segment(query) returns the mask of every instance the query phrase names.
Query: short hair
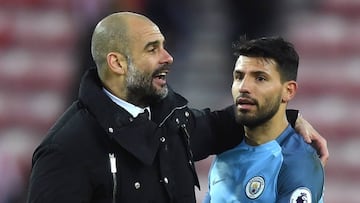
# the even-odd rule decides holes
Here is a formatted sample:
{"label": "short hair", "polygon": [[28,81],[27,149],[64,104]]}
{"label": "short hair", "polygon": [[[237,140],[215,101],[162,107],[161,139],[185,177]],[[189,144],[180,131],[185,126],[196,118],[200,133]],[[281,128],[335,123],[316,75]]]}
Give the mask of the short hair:
{"label": "short hair", "polygon": [[91,50],[92,56],[98,68],[102,68],[106,63],[106,56],[108,53],[113,51],[118,52],[126,56],[130,55],[129,46],[129,42],[128,29],[126,21],[121,17],[124,16],[120,13],[115,13],[106,17],[101,21],[97,25],[93,33],[91,43]]}
{"label": "short hair", "polygon": [[277,63],[277,67],[280,74],[281,82],[289,81],[292,80],[296,81],[297,77],[297,73],[299,62],[299,56],[295,49],[293,44],[289,42],[278,36],[265,37],[249,40],[246,39],[246,36],[242,36],[238,41],[233,44],[234,54],[238,57],[241,55],[249,57],[261,57],[265,59],[273,59]]}

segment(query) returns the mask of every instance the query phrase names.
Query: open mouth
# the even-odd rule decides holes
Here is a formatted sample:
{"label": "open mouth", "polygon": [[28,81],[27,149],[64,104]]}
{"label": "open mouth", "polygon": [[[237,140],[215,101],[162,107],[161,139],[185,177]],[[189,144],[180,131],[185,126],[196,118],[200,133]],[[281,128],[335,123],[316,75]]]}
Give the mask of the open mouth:
{"label": "open mouth", "polygon": [[158,71],[153,75],[153,80],[154,84],[161,87],[165,85],[166,85],[166,77],[169,72],[169,70],[167,69],[163,69]]}
{"label": "open mouth", "polygon": [[154,78],[161,79],[162,80],[166,80],[166,77],[169,71],[168,70],[164,70],[160,72],[156,74],[155,74]]}

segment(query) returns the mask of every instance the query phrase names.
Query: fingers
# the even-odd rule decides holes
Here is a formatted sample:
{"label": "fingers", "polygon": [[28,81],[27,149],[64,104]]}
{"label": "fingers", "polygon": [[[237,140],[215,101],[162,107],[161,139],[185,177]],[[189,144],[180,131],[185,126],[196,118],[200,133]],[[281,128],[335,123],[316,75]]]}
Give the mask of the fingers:
{"label": "fingers", "polygon": [[323,166],[325,167],[328,161],[329,155],[328,153],[326,156],[320,156],[320,160]]}
{"label": "fingers", "polygon": [[326,139],[319,134],[315,129],[312,129],[312,142],[311,142],[315,149],[316,149],[319,156],[321,162],[324,167],[325,167],[329,158],[329,153]]}
{"label": "fingers", "polygon": [[319,134],[312,126],[312,125],[299,114],[298,118],[296,121],[295,125],[298,130],[303,137],[303,138],[307,143],[311,143],[311,144],[316,150],[319,156],[321,162],[324,167],[327,163],[329,158],[329,153],[326,139]]}
{"label": "fingers", "polygon": [[328,161],[329,157],[329,153],[327,145],[327,141],[322,137],[320,135],[319,139],[320,145],[324,147],[320,147],[318,154],[321,156],[319,157],[321,162],[324,167],[325,167]]}
{"label": "fingers", "polygon": [[324,139],[321,135],[317,133],[313,138],[311,145],[316,149],[317,153],[319,156],[321,162],[324,167],[325,167],[328,161],[329,157],[329,153],[326,139]]}
{"label": "fingers", "polygon": [[312,138],[311,133],[307,132],[303,134],[303,138],[305,142],[309,144],[312,143]]}
{"label": "fingers", "polygon": [[298,117],[295,124],[295,128],[303,138],[305,142],[310,143],[308,144],[312,143],[313,136],[312,136],[315,130],[312,127],[301,115],[302,114],[298,114]]}

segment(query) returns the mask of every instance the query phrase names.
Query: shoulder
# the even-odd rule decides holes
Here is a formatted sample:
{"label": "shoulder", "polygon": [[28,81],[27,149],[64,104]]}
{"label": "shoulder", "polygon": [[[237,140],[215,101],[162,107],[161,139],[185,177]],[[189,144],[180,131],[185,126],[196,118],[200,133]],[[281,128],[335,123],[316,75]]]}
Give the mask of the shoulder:
{"label": "shoulder", "polygon": [[75,102],[63,113],[49,130],[35,152],[36,153],[40,151],[47,152],[51,152],[58,151],[56,152],[65,151],[74,152],[81,148],[80,145],[84,148],[84,143],[89,142],[92,140],[96,131],[94,130],[95,126],[95,122],[86,110],[85,108],[82,108],[80,102]]}
{"label": "shoulder", "polygon": [[80,103],[79,102],[75,102],[61,115],[50,129],[47,134],[46,138],[44,139],[48,141],[48,142],[57,143],[61,142],[61,140],[65,139],[69,139],[66,137],[71,136],[72,139],[77,138],[72,136],[74,134],[82,135],[81,131],[86,130],[86,129],[91,127],[91,117],[85,108],[82,108]]}
{"label": "shoulder", "polygon": [[313,182],[314,179],[319,180],[323,180],[324,173],[323,168],[319,159],[316,154],[311,153],[304,151],[299,150],[295,153],[291,152],[292,153],[283,153],[283,158],[284,158],[282,166],[280,172],[280,177],[288,182],[300,183],[309,182]]}
{"label": "shoulder", "polygon": [[281,174],[286,177],[290,176],[294,178],[293,180],[300,181],[301,178],[305,180],[309,178],[314,175],[323,176],[323,169],[321,163],[315,150],[312,146],[306,143],[300,135],[299,135],[291,128],[289,131],[282,139],[279,143],[282,149],[283,159],[283,164],[281,170]]}
{"label": "shoulder", "polygon": [[322,165],[317,155],[315,150],[308,144],[303,141],[302,137],[294,132],[292,132],[281,142],[281,146],[283,150],[283,156],[284,160],[279,174],[278,185],[278,191],[280,196],[289,195],[289,199],[291,194],[297,191],[309,191],[309,193],[317,199],[321,198],[324,182],[324,173]]}
{"label": "shoulder", "polygon": [[284,155],[290,158],[303,157],[299,154],[312,156],[314,153],[316,156],[316,151],[312,146],[305,142],[302,136],[296,133],[294,129],[290,126],[288,126],[282,134],[276,139],[279,144],[282,148],[282,150]]}

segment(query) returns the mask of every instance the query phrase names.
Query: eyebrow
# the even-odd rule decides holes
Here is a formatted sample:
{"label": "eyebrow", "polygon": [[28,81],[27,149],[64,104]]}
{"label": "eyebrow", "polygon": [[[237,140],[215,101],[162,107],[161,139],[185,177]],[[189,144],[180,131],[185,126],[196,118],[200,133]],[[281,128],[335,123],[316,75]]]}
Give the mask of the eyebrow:
{"label": "eyebrow", "polygon": [[[156,40],[154,41],[149,42],[145,45],[144,49],[145,51],[148,47],[155,46],[159,46],[160,45],[160,41],[158,40]],[[165,43],[164,41],[163,44]]]}
{"label": "eyebrow", "polygon": [[[247,74],[250,74],[254,75],[267,74],[267,75],[269,74],[265,71],[252,71]],[[233,74],[243,74],[246,72],[239,70],[235,69],[233,72]]]}

